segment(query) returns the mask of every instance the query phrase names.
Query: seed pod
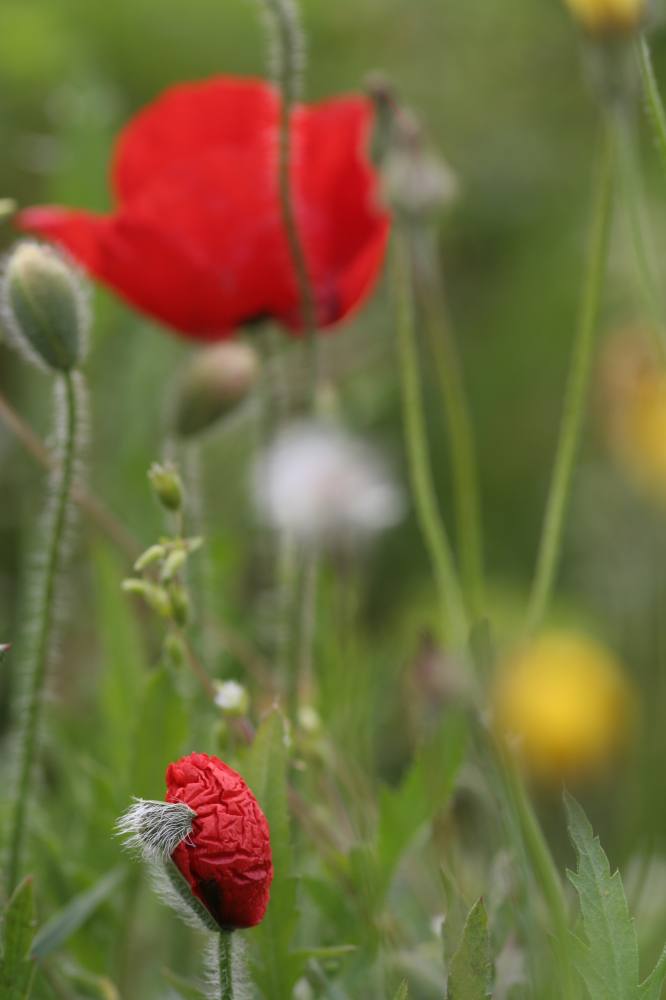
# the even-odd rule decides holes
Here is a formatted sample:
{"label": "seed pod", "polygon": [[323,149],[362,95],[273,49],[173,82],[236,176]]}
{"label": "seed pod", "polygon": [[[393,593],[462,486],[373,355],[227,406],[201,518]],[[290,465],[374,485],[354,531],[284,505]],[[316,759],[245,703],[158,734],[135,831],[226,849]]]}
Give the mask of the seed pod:
{"label": "seed pod", "polygon": [[163,507],[172,512],[177,512],[181,510],[183,502],[183,488],[179,473],[172,463],[153,463],[149,470],[148,475],[153,490]]}
{"label": "seed pod", "polygon": [[43,369],[60,372],[69,372],[78,367],[83,359],[89,324],[88,308],[82,285],[76,273],[56,250],[41,244],[26,242],[18,245],[8,258],[3,277],[0,296],[2,311],[10,338],[25,357]]}

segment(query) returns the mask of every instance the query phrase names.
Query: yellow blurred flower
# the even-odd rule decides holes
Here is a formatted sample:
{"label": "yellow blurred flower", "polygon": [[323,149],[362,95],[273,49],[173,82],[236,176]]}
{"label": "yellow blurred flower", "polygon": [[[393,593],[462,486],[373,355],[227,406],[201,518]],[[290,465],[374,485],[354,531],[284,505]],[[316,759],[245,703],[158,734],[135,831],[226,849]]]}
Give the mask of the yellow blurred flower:
{"label": "yellow blurred flower", "polygon": [[629,331],[621,333],[610,339],[604,354],[602,369],[604,421],[608,442],[618,464],[637,488],[661,504],[666,504],[666,369],[654,360],[645,331]]}
{"label": "yellow blurred flower", "polygon": [[507,661],[500,670],[493,694],[493,718],[498,736],[516,747],[519,758],[526,768],[536,779],[546,783],[569,781],[599,773],[626,741],[633,715],[634,699],[632,689],[611,652],[592,639],[572,631],[544,632]]}
{"label": "yellow blurred flower", "polygon": [[566,4],[574,15],[586,30],[595,35],[604,35],[628,33],[637,28],[643,20],[647,13],[648,4],[647,0],[565,0]]}

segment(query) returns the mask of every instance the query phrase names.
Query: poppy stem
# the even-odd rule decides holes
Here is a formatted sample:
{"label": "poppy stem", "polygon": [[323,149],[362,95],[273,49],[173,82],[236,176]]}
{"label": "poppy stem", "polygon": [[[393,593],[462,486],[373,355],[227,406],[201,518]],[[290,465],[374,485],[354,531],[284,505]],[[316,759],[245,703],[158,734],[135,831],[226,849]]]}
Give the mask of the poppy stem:
{"label": "poppy stem", "polygon": [[430,558],[439,594],[443,620],[449,625],[454,644],[459,647],[465,643],[468,623],[454,559],[445,525],[439,509],[432,472],[425,420],[415,330],[414,299],[406,237],[401,231],[395,231],[393,251],[393,277],[396,300],[398,355],[403,403],[404,430],[417,516]]}
{"label": "poppy stem", "polygon": [[319,360],[316,301],[305,251],[299,228],[291,178],[292,143],[291,138],[291,124],[303,66],[304,41],[297,4],[291,0],[262,0],[269,19],[269,28],[277,79],[282,98],[280,116],[278,158],[279,193],[284,226],[299,293],[301,320],[307,350],[308,388],[305,402],[308,409],[314,409],[319,375]]}
{"label": "poppy stem", "polygon": [[20,716],[17,751],[17,784],[10,825],[7,873],[9,891],[13,890],[19,880],[23,850],[25,845],[32,777],[38,743],[43,701],[49,660],[53,643],[57,580],[62,561],[80,441],[81,376],[69,372],[61,376],[56,386],[56,403],[59,411],[61,391],[64,398],[63,419],[57,413],[56,427],[59,462],[54,467],[53,502],[49,505],[46,532],[46,553],[37,582],[37,602],[34,617],[29,623],[35,637],[23,674],[26,687],[25,704]]}
{"label": "poppy stem", "polygon": [[532,632],[540,626],[551,596],[562,549],[562,536],[585,411],[596,329],[598,324],[602,290],[606,269],[612,211],[615,150],[615,140],[612,129],[606,123],[600,147],[598,175],[594,189],[595,200],[578,329],[574,344],[550,489],[548,496],[527,617],[527,629]]}
{"label": "poppy stem", "polygon": [[474,432],[467,402],[462,366],[456,342],[448,320],[444,291],[438,267],[432,227],[421,225],[413,230],[411,242],[416,293],[423,310],[423,319],[441,391],[449,437],[452,468],[454,497],[463,587],[469,614],[473,621],[480,621],[484,613],[484,578],[482,524]]}
{"label": "poppy stem", "polygon": [[220,988],[220,1000],[234,1000],[233,975],[232,932],[228,931],[220,931],[218,938],[218,957]]}

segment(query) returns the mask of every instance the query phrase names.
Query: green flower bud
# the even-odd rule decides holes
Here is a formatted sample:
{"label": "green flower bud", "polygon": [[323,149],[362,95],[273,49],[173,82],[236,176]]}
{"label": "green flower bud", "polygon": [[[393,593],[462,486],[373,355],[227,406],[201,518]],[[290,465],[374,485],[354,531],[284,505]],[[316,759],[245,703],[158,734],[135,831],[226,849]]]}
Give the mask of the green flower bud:
{"label": "green flower bud", "polygon": [[77,273],[56,250],[41,244],[26,242],[18,245],[7,260],[0,291],[2,313],[10,338],[27,359],[41,367],[51,371],[68,372],[78,367],[83,359],[89,324],[89,317],[86,297]]}
{"label": "green flower bud", "polygon": [[175,632],[169,632],[164,639],[163,648],[163,654],[167,662],[176,669],[181,669],[186,661],[186,652],[181,638]]}
{"label": "green flower bud", "polygon": [[176,395],[173,418],[175,432],[182,437],[191,437],[203,432],[232,410],[247,397],[257,383],[260,373],[260,363],[258,354],[250,345],[240,342],[220,344],[199,350],[193,358],[179,384]]}
{"label": "green flower bud", "polygon": [[187,552],[183,549],[175,549],[169,553],[164,563],[161,576],[163,582],[167,582],[173,579],[184,565],[187,559]]}
{"label": "green flower bud", "polygon": [[157,544],[151,546],[141,554],[134,564],[134,568],[137,572],[141,572],[153,564],[165,558],[167,554],[165,547]]}
{"label": "green flower bud", "polygon": [[184,628],[188,624],[190,617],[190,601],[187,592],[182,586],[172,583],[168,591],[171,609],[172,617],[176,624]]}
{"label": "green flower bud", "polygon": [[163,507],[173,512],[181,511],[183,500],[183,487],[177,468],[171,463],[162,464],[154,463],[149,470],[148,475],[152,488]]}
{"label": "green flower bud", "polygon": [[167,618],[175,617],[175,613],[169,595],[165,589],[149,582],[133,578],[130,578],[123,581],[122,586],[123,592],[132,593],[142,597],[153,611],[155,611],[160,617]]}

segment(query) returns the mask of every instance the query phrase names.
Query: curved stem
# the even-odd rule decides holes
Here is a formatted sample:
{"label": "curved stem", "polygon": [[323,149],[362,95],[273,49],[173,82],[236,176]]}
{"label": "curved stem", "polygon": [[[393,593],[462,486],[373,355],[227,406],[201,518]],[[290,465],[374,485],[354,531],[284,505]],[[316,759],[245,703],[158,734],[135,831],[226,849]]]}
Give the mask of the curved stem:
{"label": "curved stem", "polygon": [[221,931],[218,936],[218,956],[220,987],[220,1000],[233,1000],[234,996],[233,979],[232,932]]}
{"label": "curved stem", "polygon": [[441,279],[437,266],[437,257],[431,233],[421,227],[412,237],[417,294],[423,309],[424,322],[441,390],[449,434],[458,538],[460,547],[461,576],[468,610],[473,620],[481,620],[484,612],[484,581],[482,523],[474,435],[467,402],[461,362],[455,339],[449,324]]}
{"label": "curved stem", "polygon": [[412,487],[420,526],[429,554],[438,590],[444,621],[449,623],[454,643],[461,646],[466,640],[467,622],[455,565],[445,526],[440,514],[432,474],[423,407],[415,332],[413,292],[410,277],[408,253],[403,233],[395,232],[393,251],[393,277],[396,301],[398,352],[403,404],[404,430],[409,461]]}
{"label": "curved stem", "polygon": [[611,129],[605,129],[600,155],[600,167],[595,189],[595,203],[579,322],[568,379],[557,449],[540,542],[536,570],[531,593],[528,614],[528,628],[533,631],[540,625],[550,598],[560,558],[564,522],[567,509],[586,403],[595,334],[598,322],[601,294],[606,268],[608,250],[613,188],[614,141]]}
{"label": "curved stem", "polygon": [[18,882],[26,833],[31,787],[31,781],[38,741],[41,714],[54,621],[57,579],[63,552],[68,509],[72,494],[77,451],[78,401],[74,375],[69,373],[62,376],[65,399],[65,418],[62,430],[62,463],[55,490],[55,499],[47,531],[47,549],[43,572],[39,581],[35,645],[32,660],[27,669],[27,696],[18,739],[18,759],[16,796],[10,830],[7,876],[10,892]]}

